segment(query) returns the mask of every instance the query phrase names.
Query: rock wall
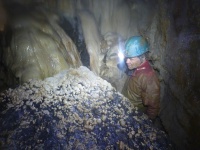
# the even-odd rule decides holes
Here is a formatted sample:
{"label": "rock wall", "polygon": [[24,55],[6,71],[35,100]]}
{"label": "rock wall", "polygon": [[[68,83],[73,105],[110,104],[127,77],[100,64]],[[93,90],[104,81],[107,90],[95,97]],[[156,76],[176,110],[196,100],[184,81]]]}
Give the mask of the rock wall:
{"label": "rock wall", "polygon": [[[44,9],[46,8],[41,9],[40,6],[28,6],[26,7],[22,5],[15,5],[8,8],[10,22],[8,23],[11,27],[12,33],[11,42],[9,46],[3,49],[3,57],[2,61],[5,65],[15,76],[16,80],[18,80],[19,84],[26,82],[30,79],[43,79],[47,77],[51,76],[65,69],[73,67],[74,68],[78,67],[82,64],[80,58],[79,54],[75,45],[71,39],[57,23],[58,20],[56,14]],[[10,10],[14,7],[16,7],[16,10]],[[28,8],[33,11],[27,11]]]}
{"label": "rock wall", "polygon": [[200,111],[199,107],[200,91],[199,85],[200,81],[198,76],[200,75],[199,66],[200,55],[199,51],[200,43],[199,45],[200,38],[200,34],[199,29],[200,29],[198,17],[200,13],[198,10],[199,2],[195,1],[162,1],[159,3],[160,7],[159,12],[160,12],[157,16],[158,25],[154,39],[155,41],[156,55],[154,67],[158,70],[161,78],[161,86],[162,90],[161,97],[161,111],[160,115],[165,127],[169,134],[172,140],[175,144],[177,149],[199,149],[200,147],[198,141],[200,133],[199,127],[200,123]]}
{"label": "rock wall", "polygon": [[7,15],[4,7],[2,3],[2,0],[0,0],[0,32],[4,31],[5,26],[7,21]]}

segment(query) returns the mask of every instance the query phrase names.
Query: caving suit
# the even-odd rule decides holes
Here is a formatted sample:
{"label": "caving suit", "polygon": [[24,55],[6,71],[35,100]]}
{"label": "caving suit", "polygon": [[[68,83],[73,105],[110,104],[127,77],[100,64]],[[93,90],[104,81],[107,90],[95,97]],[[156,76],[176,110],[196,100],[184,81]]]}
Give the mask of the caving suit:
{"label": "caving suit", "polygon": [[124,86],[122,93],[131,101],[133,105],[138,107],[139,110],[145,113],[149,116],[150,119],[156,119],[154,118],[158,115],[160,107],[160,84],[157,76],[156,73],[151,66],[148,61],[146,61],[133,71],[133,72],[128,78]]}

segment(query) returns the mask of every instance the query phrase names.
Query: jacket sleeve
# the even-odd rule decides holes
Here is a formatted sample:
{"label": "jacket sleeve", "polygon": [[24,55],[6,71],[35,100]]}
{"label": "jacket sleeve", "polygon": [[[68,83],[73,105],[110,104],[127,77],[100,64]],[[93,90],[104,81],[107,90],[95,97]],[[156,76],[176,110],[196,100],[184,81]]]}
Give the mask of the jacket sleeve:
{"label": "jacket sleeve", "polygon": [[125,84],[123,89],[122,94],[128,98],[133,105],[139,107],[140,104],[142,104],[141,99],[140,92],[141,94],[141,89],[139,85],[137,80],[134,80],[130,78],[129,77]]}
{"label": "jacket sleeve", "polygon": [[147,75],[141,75],[139,80],[141,80],[141,96],[143,104],[143,105],[147,107],[146,112],[150,119],[154,119],[158,114],[160,109],[160,84],[158,79],[156,75],[157,74],[151,73]]}

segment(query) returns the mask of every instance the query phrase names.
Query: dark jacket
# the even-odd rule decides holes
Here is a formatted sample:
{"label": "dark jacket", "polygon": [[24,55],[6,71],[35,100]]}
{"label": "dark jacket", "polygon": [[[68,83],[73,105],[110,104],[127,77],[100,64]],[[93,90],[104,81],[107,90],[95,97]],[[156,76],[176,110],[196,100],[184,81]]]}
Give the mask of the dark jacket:
{"label": "dark jacket", "polygon": [[160,107],[160,84],[157,76],[155,72],[147,60],[142,65],[137,68],[127,80],[123,89],[122,93],[131,101],[134,106],[138,107],[138,109],[142,111],[148,115],[150,117],[149,118],[153,119],[158,115]]}

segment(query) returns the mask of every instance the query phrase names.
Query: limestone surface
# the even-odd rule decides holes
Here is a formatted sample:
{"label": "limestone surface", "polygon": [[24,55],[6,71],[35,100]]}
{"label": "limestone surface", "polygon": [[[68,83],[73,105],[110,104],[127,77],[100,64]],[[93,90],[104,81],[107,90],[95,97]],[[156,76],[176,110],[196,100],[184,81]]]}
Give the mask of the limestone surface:
{"label": "limestone surface", "polygon": [[13,89],[9,89],[0,94],[0,149],[59,149],[74,150],[89,149],[93,150],[114,149],[159,149],[166,150],[171,148],[171,145],[167,135],[162,131],[152,126],[152,123],[145,114],[140,113],[136,107],[132,106],[128,99],[115,90],[108,82],[97,76],[86,67],[81,66],[77,69],[72,69],[66,70],[52,77],[50,77],[44,80],[31,80]]}

